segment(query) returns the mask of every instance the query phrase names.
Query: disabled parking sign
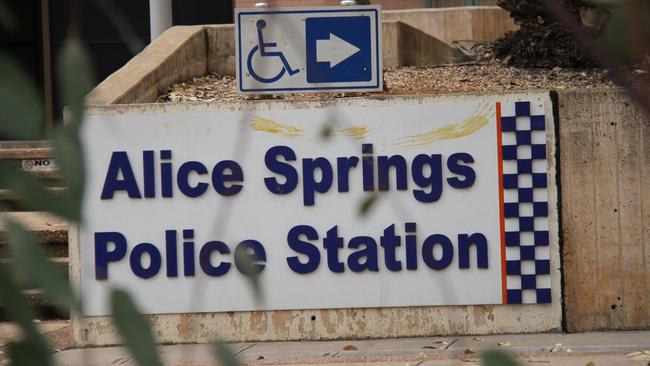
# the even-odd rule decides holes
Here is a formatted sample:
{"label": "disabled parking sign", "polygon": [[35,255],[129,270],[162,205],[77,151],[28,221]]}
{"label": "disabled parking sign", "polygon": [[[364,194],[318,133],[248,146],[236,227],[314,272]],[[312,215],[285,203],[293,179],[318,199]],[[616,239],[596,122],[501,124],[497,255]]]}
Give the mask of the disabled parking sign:
{"label": "disabled parking sign", "polygon": [[297,92],[365,92],[382,91],[381,34],[381,15],[379,6],[343,6],[337,7],[253,9],[236,11],[237,73],[238,93],[243,94],[277,94]]}

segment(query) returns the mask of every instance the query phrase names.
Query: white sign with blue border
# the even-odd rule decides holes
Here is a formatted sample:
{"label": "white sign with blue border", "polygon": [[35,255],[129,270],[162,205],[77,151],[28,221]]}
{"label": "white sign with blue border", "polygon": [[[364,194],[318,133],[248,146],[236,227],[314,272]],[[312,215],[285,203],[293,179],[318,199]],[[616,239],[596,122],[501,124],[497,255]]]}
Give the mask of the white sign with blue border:
{"label": "white sign with blue border", "polygon": [[340,7],[245,9],[236,9],[236,30],[237,78],[238,92],[242,94],[275,94],[301,92],[369,92],[382,91],[381,15],[380,6],[342,6]]}
{"label": "white sign with blue border", "polygon": [[[122,288],[132,293],[140,309],[146,314],[280,310],[495,304],[557,304],[560,298],[554,115],[550,93],[496,95],[342,99],[326,102],[211,103],[188,106],[135,106],[127,111],[108,106],[90,108],[81,133],[87,172],[83,204],[83,222],[79,232],[71,231],[71,276],[78,279],[86,317],[109,315],[111,288]],[[257,302],[246,276],[251,270],[241,257],[248,253],[264,294],[262,303]],[[331,132],[327,139],[322,132],[327,126]]]}

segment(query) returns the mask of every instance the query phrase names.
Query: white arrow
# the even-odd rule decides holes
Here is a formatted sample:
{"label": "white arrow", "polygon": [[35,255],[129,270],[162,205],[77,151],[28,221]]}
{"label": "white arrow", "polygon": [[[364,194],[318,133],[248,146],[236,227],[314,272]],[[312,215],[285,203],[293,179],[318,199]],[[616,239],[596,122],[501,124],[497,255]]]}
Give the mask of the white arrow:
{"label": "white arrow", "polygon": [[330,34],[330,39],[316,40],[317,62],[330,62],[330,68],[332,68],[360,51],[360,49],[352,44],[331,33]]}

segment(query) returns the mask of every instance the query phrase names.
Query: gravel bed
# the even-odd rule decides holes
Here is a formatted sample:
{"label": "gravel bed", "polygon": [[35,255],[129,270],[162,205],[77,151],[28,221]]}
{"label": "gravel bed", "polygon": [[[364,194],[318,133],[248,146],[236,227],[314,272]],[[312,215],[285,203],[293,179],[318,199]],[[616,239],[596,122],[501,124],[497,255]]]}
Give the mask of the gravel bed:
{"label": "gravel bed", "polygon": [[[550,70],[533,68],[525,69],[505,66],[497,62],[487,62],[427,67],[409,67],[391,68],[384,70],[385,91],[381,93],[372,93],[372,95],[410,95],[508,91],[538,89],[583,89],[615,86],[608,79],[605,71],[598,69],[575,70],[556,67]],[[170,86],[165,94],[159,95],[158,102],[229,101],[255,99],[259,96],[247,96],[237,95],[235,79],[230,76],[223,76],[215,74],[208,75]],[[295,100],[319,100],[350,96],[371,95],[366,93],[326,94],[322,93],[305,93],[271,97]]]}

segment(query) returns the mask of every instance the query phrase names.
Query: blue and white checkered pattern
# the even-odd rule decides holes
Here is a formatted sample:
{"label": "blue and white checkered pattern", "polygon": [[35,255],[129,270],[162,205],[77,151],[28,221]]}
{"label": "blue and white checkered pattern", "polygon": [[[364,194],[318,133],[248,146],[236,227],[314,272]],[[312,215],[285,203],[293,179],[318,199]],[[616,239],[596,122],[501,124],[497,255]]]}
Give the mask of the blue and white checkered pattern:
{"label": "blue and white checkered pattern", "polygon": [[546,131],[544,104],[537,102],[502,103],[501,114],[504,206],[506,261],[507,304],[539,304],[551,302],[550,252],[549,243],[548,197]]}

